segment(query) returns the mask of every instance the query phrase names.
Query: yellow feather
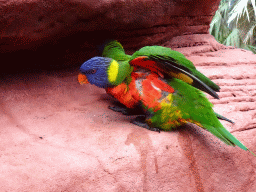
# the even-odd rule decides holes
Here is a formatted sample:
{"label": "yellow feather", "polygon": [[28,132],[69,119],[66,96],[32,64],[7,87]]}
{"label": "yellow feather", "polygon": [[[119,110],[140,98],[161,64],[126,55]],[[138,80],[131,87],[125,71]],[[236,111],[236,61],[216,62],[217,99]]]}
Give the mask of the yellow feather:
{"label": "yellow feather", "polygon": [[116,79],[118,74],[119,64],[118,65],[117,61],[113,60],[112,61],[110,64],[108,71],[108,79],[110,82],[114,82]]}
{"label": "yellow feather", "polygon": [[193,83],[193,79],[192,79],[186,75],[181,73],[178,73],[170,72],[171,76],[181,80],[187,83],[192,84]]}

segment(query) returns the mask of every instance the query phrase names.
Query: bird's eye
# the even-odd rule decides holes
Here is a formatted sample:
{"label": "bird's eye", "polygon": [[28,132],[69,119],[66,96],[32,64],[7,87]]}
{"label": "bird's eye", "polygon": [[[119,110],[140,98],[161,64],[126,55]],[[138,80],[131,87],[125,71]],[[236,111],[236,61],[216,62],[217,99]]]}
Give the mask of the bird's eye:
{"label": "bird's eye", "polygon": [[82,71],[80,72],[86,75],[87,74],[92,74],[96,73],[96,69],[91,69],[89,70]]}

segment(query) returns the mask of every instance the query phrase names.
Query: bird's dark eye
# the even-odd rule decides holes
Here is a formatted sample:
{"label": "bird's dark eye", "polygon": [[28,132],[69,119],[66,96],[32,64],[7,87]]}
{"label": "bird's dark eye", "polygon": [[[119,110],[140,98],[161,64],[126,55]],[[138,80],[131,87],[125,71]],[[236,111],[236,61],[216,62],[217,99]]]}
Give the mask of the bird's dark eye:
{"label": "bird's dark eye", "polygon": [[86,70],[81,72],[86,75],[87,74],[92,74],[96,73],[96,69],[89,69],[91,70]]}

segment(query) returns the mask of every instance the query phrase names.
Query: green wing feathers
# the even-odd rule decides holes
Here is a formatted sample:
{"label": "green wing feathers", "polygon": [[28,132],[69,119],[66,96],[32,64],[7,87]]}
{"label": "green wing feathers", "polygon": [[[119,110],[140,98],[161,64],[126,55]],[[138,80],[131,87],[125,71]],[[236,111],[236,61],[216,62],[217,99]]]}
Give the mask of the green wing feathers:
{"label": "green wing feathers", "polygon": [[181,53],[177,51],[171,50],[170,48],[159,46],[147,46],[140,49],[140,50],[136,52],[132,55],[131,60],[132,60],[140,56],[146,56],[155,61],[162,67],[164,71],[169,71],[173,70],[172,66],[175,66],[193,75],[204,83],[215,91],[219,91],[220,87],[213,82],[196,69],[193,63],[189,60]]}

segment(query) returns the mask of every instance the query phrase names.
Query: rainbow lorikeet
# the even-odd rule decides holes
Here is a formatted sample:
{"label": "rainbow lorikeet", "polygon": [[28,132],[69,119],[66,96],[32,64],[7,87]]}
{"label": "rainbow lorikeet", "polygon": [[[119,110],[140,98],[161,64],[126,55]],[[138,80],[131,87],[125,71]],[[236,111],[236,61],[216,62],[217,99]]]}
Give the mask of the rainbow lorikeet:
{"label": "rainbow lorikeet", "polygon": [[[93,84],[101,88],[105,88],[107,93],[113,96],[129,109],[143,108],[143,115],[138,116],[133,122],[134,124],[156,131],[162,130],[169,131],[188,123],[193,123],[207,130],[224,142],[228,145],[237,146],[245,150],[249,150],[223,126],[218,119],[223,117],[214,112],[212,108],[213,106],[201,91],[194,86],[192,81],[192,86],[188,85],[187,79],[197,80],[201,83],[208,85],[214,89],[219,90],[218,86],[213,83],[204,76],[200,76],[200,72],[198,73],[191,70],[183,76],[184,73],[178,70],[170,73],[171,67],[169,68],[170,63],[156,64],[159,60],[157,60],[152,63],[147,64],[149,56],[137,59],[139,57],[126,55],[120,46],[117,50],[115,45],[116,55],[111,48],[103,50],[103,56],[108,55],[108,57],[94,57],[82,64],[78,78],[81,84],[86,83]],[[199,77],[195,79],[192,74]],[[160,58],[161,62],[165,59]],[[155,49],[160,46],[154,46]],[[147,55],[154,53],[153,51]],[[135,54],[140,55],[136,51]],[[167,69],[164,68],[168,65]],[[108,53],[106,52],[112,50]]]}

